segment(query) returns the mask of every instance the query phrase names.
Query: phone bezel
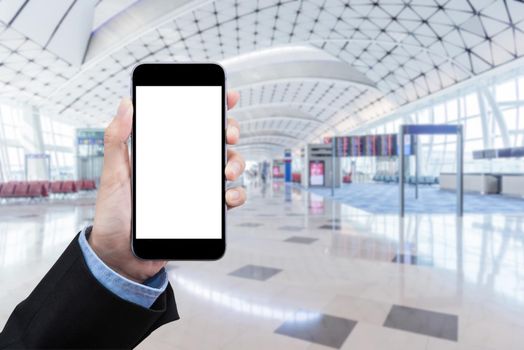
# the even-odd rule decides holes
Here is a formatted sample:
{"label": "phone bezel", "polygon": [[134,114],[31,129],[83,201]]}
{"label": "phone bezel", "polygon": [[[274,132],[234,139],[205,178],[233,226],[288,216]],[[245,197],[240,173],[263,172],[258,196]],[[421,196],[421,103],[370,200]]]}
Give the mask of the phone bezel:
{"label": "phone bezel", "polygon": [[[221,135],[222,151],[222,165],[220,170],[222,179],[222,216],[221,239],[136,239],[136,198],[135,194],[136,178],[136,167],[135,150],[137,146],[135,135],[137,131],[136,112],[133,113],[133,121],[131,149],[132,175],[131,187],[132,197],[132,212],[131,237],[133,254],[138,258],[152,260],[218,260],[224,255],[226,247],[226,213],[227,209],[225,199],[226,181],[224,172],[226,161],[226,80],[224,69],[216,63],[143,63],[134,67],[131,77],[133,107],[136,105],[136,86],[221,86],[222,104],[222,131]],[[176,216],[173,220],[173,229],[176,229]],[[198,135],[198,126],[195,124],[195,135]]]}

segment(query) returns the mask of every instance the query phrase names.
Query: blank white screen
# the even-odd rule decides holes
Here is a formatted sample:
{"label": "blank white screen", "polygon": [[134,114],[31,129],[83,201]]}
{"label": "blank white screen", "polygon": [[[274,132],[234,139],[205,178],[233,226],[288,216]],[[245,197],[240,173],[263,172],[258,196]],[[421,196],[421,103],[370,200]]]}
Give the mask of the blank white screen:
{"label": "blank white screen", "polygon": [[220,86],[136,86],[135,170],[136,222],[136,237],[150,239],[220,239],[222,224],[222,185],[223,177],[218,173],[222,166],[222,102]]}

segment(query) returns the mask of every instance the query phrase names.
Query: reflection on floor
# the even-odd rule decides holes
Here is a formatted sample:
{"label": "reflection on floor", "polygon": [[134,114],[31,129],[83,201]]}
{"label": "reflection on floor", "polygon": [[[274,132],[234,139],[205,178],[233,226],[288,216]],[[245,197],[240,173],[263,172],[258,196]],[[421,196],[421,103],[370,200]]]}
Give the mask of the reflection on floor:
{"label": "reflection on floor", "polygon": [[[162,327],[140,345],[138,349],[334,349],[522,349],[524,316],[524,214],[467,215],[460,221],[452,215],[411,214],[401,221],[396,215],[373,214],[288,186],[275,184],[262,188],[251,188],[249,201],[244,208],[234,210],[228,213],[228,249],[224,258],[216,262],[177,262],[168,264],[168,271],[177,299],[182,320]],[[0,279],[4,287],[0,292],[0,327],[17,303],[25,297],[80,228],[93,218],[93,208],[88,204],[67,205],[48,207],[35,205],[8,211],[0,207]]]}
{"label": "reflection on floor", "polygon": [[[352,184],[343,184],[341,188],[335,190],[335,200],[344,203],[371,213],[382,214],[398,214],[399,210],[398,203],[398,184],[368,183],[354,183]],[[406,213],[443,214],[454,214],[456,210],[456,192],[440,190],[438,186],[419,185],[419,198],[415,201],[415,186],[406,185],[405,194]],[[464,213],[478,214],[513,213],[519,214],[524,213],[524,199],[500,195],[484,195],[473,193],[464,193]],[[309,188],[312,193],[326,197],[331,197],[331,188]]]}

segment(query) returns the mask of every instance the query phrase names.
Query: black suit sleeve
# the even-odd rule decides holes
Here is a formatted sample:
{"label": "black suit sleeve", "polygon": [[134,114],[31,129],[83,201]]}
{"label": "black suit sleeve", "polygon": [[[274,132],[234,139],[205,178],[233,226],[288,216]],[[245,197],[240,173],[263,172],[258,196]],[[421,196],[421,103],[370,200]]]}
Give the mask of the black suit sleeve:
{"label": "black suit sleeve", "polygon": [[29,296],[17,306],[9,318],[0,336],[0,349],[9,348],[87,348],[91,349],[108,348],[133,348],[153,331],[164,324],[179,319],[172,288],[169,284],[166,290],[148,310],[140,306],[122,299],[108,290],[96,280],[86,264],[79,245],[77,236]]}

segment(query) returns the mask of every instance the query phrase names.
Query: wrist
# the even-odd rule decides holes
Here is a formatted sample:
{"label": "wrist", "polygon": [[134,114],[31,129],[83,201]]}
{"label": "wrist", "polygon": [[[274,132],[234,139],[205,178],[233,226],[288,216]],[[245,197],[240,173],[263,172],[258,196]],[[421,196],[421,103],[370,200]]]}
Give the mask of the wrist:
{"label": "wrist", "polygon": [[113,245],[115,244],[106,240],[105,240],[95,233],[93,228],[90,235],[86,238],[89,245],[94,252],[100,259],[105,264],[111,269],[118,274],[128,279],[138,283],[142,283],[148,278],[146,277],[141,278],[132,274],[128,273],[124,267],[126,262],[122,263],[123,259],[120,258],[122,254],[117,246]]}

